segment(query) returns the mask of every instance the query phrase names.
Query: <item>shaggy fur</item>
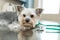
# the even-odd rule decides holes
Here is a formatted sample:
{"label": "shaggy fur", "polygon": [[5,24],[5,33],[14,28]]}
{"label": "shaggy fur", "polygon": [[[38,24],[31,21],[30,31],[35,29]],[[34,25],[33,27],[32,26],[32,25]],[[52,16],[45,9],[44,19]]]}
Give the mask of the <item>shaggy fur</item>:
{"label": "shaggy fur", "polygon": [[[22,10],[19,14],[18,17],[19,24],[22,29],[20,31],[18,35],[18,40],[37,40],[37,35],[35,34],[39,33],[34,31],[35,30],[30,30],[35,27],[36,24],[40,18],[40,15],[42,11],[41,7],[39,10],[39,8],[37,9],[33,9],[25,8],[23,9]],[[40,40],[40,39],[39,38],[39,40]]]}

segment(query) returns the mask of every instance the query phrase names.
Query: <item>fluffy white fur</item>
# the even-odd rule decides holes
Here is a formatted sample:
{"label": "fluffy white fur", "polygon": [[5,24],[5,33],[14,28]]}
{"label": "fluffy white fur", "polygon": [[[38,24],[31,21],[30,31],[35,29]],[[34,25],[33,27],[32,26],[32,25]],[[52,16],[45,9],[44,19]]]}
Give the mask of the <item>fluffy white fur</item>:
{"label": "fluffy white fur", "polygon": [[[31,27],[29,24],[29,27],[26,27],[26,26],[25,27],[23,23],[25,23],[25,25],[28,25],[29,23],[34,24],[32,25],[32,28],[34,28],[40,17],[40,15],[42,11],[41,11],[42,9],[39,9],[37,11],[38,12],[38,16],[36,12],[36,9],[28,9],[28,8],[25,8],[19,13],[19,15],[18,15],[18,19],[21,28],[22,27],[23,29],[19,32],[19,34],[18,34],[18,40],[40,40],[41,39],[41,37],[38,37],[38,35],[39,33],[38,32],[35,32],[35,30],[33,29],[33,30],[30,30],[29,28]],[[29,18],[30,19],[30,22],[28,23],[25,22],[25,19]],[[30,15],[33,15],[34,17],[32,19]],[[26,35],[28,35],[28,37],[26,37]],[[22,16],[25,15],[25,17]],[[26,29],[28,29],[27,32]],[[40,12],[40,13],[39,13]],[[28,30],[29,30],[29,31]],[[25,35],[25,36],[24,36]],[[40,36],[40,35],[39,36]]]}

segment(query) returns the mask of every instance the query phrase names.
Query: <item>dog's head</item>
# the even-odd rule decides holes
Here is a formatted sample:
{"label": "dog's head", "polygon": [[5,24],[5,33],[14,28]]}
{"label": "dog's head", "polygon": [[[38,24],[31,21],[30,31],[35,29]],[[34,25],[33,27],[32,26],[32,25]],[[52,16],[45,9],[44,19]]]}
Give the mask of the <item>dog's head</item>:
{"label": "dog's head", "polygon": [[39,17],[40,19],[40,15],[42,11],[42,9],[41,8],[33,9],[26,8],[22,9],[23,10],[19,13],[18,17],[18,20],[21,26],[22,28],[22,25],[25,29],[29,29],[35,27],[36,23],[38,19]]}

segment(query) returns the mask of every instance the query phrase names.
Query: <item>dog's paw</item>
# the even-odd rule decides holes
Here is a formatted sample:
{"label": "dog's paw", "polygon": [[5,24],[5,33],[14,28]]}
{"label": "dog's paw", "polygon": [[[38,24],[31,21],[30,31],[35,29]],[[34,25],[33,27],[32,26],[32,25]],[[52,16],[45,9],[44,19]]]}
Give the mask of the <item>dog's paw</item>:
{"label": "dog's paw", "polygon": [[20,25],[17,23],[11,23],[13,24],[9,24],[8,27],[10,30],[10,31],[19,32],[20,30]]}

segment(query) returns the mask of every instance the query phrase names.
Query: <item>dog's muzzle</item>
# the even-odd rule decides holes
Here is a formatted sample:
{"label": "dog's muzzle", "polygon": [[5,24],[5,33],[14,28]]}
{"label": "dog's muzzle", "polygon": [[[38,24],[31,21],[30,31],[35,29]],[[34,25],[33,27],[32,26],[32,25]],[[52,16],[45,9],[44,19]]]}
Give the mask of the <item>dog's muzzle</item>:
{"label": "dog's muzzle", "polygon": [[34,26],[33,25],[32,23],[25,23],[27,22],[23,23],[23,27],[26,29],[30,29]]}
{"label": "dog's muzzle", "polygon": [[27,23],[31,20],[27,18],[26,20],[25,18],[26,23]]}

